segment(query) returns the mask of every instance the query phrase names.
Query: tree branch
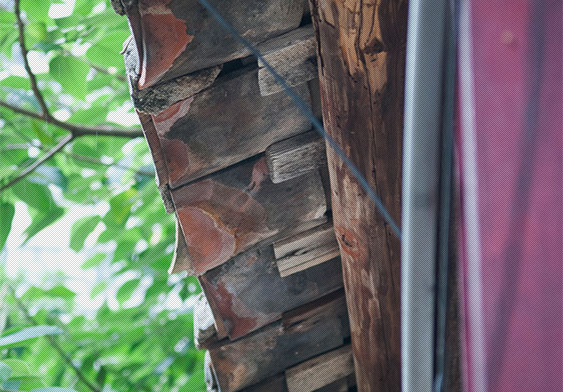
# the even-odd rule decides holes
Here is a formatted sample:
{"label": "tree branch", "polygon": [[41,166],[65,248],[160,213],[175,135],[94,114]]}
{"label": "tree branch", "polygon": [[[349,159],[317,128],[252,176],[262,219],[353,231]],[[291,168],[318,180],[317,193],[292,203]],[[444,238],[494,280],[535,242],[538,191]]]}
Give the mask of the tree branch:
{"label": "tree branch", "polygon": [[58,152],[74,139],[74,136],[71,134],[62,139],[58,144],[48,151],[45,155],[23,170],[15,177],[0,187],[0,192],[12,186],[26,177],[34,171],[38,167],[51,158]]}
{"label": "tree branch", "polygon": [[0,106],[22,115],[55,125],[72,133],[76,137],[91,135],[111,136],[131,138],[142,137],[143,135],[142,131],[137,128],[133,129],[125,129],[108,126],[98,126],[92,127],[69,123],[59,120],[49,115],[45,116],[38,113],[27,110],[0,100]]}
{"label": "tree branch", "polygon": [[24,30],[24,24],[21,17],[20,6],[20,0],[15,0],[15,14],[17,21],[19,37],[19,43],[21,52],[23,59],[25,69],[29,77],[32,90],[42,110],[42,115],[48,117],[50,116],[48,108],[42,95],[38,87],[36,78],[32,71],[27,57],[28,51],[25,43]]}
{"label": "tree branch", "polygon": [[20,0],[15,0],[15,14],[17,21],[20,47],[25,69],[28,75],[33,92],[41,108],[41,114],[34,112],[10,104],[4,101],[0,101],[0,106],[8,109],[16,113],[20,114],[55,125],[70,132],[70,135],[64,138],[41,158],[37,160],[32,164],[24,169],[15,177],[4,185],[0,185],[0,193],[15,184],[30,174],[38,167],[48,160],[61,150],[74,139],[78,137],[90,135],[100,135],[132,138],[136,137],[143,136],[142,131],[138,130],[133,131],[107,126],[102,126],[92,127],[68,123],[58,120],[51,115],[41,92],[38,87],[37,81],[35,76],[31,69],[27,56],[28,52],[25,42],[24,29],[24,24],[21,17]]}
{"label": "tree branch", "polygon": [[[53,336],[47,335],[45,337],[61,357],[73,370],[79,379],[89,389],[93,392],[101,392],[101,389],[90,381],[88,379],[78,367],[73,363],[72,358],[69,357]],[[12,296],[14,299],[18,307],[25,317],[30,323],[34,325],[38,325],[37,321],[30,314],[24,304],[17,296],[15,290],[12,286],[8,286]]]}

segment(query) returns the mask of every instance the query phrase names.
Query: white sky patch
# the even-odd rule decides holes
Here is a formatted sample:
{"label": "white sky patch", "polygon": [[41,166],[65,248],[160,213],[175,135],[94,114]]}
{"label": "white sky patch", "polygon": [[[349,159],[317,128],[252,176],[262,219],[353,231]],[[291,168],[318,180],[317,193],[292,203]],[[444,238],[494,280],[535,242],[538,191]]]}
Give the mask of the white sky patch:
{"label": "white sky patch", "polygon": [[69,117],[70,119],[71,113],[68,109],[60,109],[55,111],[52,114],[57,120],[64,121],[68,120]]}
{"label": "white sky patch", "polygon": [[72,14],[74,8],[75,0],[64,0],[61,5],[56,3],[51,5],[48,13],[49,17],[56,19],[57,18],[61,18],[69,16]]}
{"label": "white sky patch", "polygon": [[28,150],[28,155],[30,158],[34,158],[38,156],[40,152],[40,149],[36,147],[29,147]]}

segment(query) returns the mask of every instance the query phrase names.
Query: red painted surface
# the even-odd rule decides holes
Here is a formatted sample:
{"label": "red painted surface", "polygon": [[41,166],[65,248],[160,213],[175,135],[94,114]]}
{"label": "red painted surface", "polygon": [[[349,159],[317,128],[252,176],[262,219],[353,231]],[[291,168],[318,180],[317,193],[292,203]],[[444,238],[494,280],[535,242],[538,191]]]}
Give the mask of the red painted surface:
{"label": "red painted surface", "polygon": [[178,56],[185,50],[187,46],[192,40],[193,36],[187,34],[185,21],[174,16],[168,6],[171,0],[140,0],[139,5],[140,20],[142,35],[142,50],[143,56],[141,69],[141,73],[138,84],[138,88],[142,89],[157,83],[162,76],[172,65]]}
{"label": "red painted surface", "polygon": [[[467,288],[475,283],[469,272],[471,261],[467,246],[471,233],[467,225],[467,200],[463,200],[462,239],[463,251],[462,288],[464,297],[466,388],[472,391],[563,391],[563,307],[562,152],[562,2],[558,0],[506,0],[502,1],[474,0],[470,2],[470,17],[475,120],[475,128],[471,129],[463,122],[459,136],[470,134],[476,142],[476,157],[471,157],[461,143],[458,147],[461,162],[475,158],[476,164],[479,257],[480,289],[482,326],[477,326],[470,310],[472,301]],[[484,367],[473,367],[477,354],[473,344],[480,339],[484,343]],[[462,166],[461,183],[463,188],[471,180]],[[468,105],[461,97],[458,106]]]}
{"label": "red painted surface", "polygon": [[200,274],[223,263],[250,245],[275,234],[266,224],[266,210],[250,194],[242,190],[216,182],[211,179],[207,179],[172,191],[172,195],[194,266],[195,273]]}
{"label": "red painted surface", "polygon": [[187,114],[194,99],[193,96],[172,105],[160,113],[152,116],[153,120],[159,139],[159,143],[166,162],[170,186],[173,187],[177,186],[183,178],[205,166],[205,163],[200,160],[189,148],[183,141],[175,138],[169,138],[168,134],[175,122]]}

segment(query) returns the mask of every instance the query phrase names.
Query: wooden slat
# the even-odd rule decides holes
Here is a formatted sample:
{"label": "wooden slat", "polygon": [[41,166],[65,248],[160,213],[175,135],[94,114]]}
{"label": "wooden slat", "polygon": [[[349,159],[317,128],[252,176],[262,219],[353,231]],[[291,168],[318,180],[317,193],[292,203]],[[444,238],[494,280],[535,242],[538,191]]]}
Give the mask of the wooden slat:
{"label": "wooden slat", "polygon": [[312,304],[288,313],[288,317],[267,326],[241,339],[234,341],[224,341],[209,349],[219,386],[222,391],[236,391],[252,385],[280,373],[287,368],[313,357],[342,345],[349,332],[345,304],[342,291],[340,291]]}
{"label": "wooden slat", "polygon": [[336,240],[333,227],[332,222],[327,222],[327,223],[314,227],[308,230],[287,238],[274,242],[273,247],[276,260],[284,257],[302,254],[314,249],[320,245],[329,244]]}
{"label": "wooden slat", "polygon": [[[217,80],[213,86],[188,99],[176,103],[153,118],[169,174],[169,184],[173,189],[203,176],[225,168],[262,152],[270,145],[277,141],[282,140],[310,129],[311,124],[300,112],[289,97],[283,92],[266,97],[260,97],[257,79],[257,70],[247,67]],[[310,105],[310,94],[307,85],[296,86],[296,92]]]}
{"label": "wooden slat", "polygon": [[267,245],[241,253],[220,266],[211,270],[200,276],[200,283],[204,291],[217,320],[221,320],[225,326],[230,339],[236,339],[281,318],[283,312],[296,308],[342,287],[341,267],[339,260],[334,258],[322,266],[311,268],[284,278],[278,273],[272,245]]}
{"label": "wooden slat", "polygon": [[324,140],[314,131],[310,131],[275,143],[266,149],[266,158],[272,182],[277,183],[282,182],[327,165],[325,144]]}
{"label": "wooden slat", "polygon": [[[315,53],[316,44],[312,27],[309,25],[297,29],[259,45],[258,49],[260,50],[264,58],[285,80],[288,85],[296,86],[318,77]],[[260,68],[258,75],[260,90],[261,95],[266,96],[282,91],[283,87],[276,82],[274,77],[265,67],[260,59],[258,63]]]}
{"label": "wooden slat", "polygon": [[326,202],[322,183],[318,172],[312,172],[304,177],[284,182],[283,184],[274,184],[270,181],[264,157],[258,156],[191,184],[171,191],[178,218],[182,227],[195,274],[200,274],[225,262],[232,257],[267,239],[275,240],[276,236],[287,235],[304,230],[303,226],[318,225],[318,219],[325,219]]}
{"label": "wooden slat", "polygon": [[[380,197],[393,218],[400,223],[402,145],[407,13],[408,5],[406,0],[370,1],[311,0],[313,21],[318,41],[319,69],[324,127],[347,154]],[[348,303],[358,391],[401,391],[400,362],[400,242],[376,210],[374,204],[341,159],[330,149],[326,149],[331,180],[333,221],[341,252],[344,279]]]}
{"label": "wooden slat", "polygon": [[338,246],[336,243],[315,248],[306,254],[286,257],[277,261],[278,270],[281,277],[286,277],[291,275],[308,269],[339,257],[340,255]]}
{"label": "wooden slat", "polygon": [[333,228],[331,223],[327,223],[291,237],[275,242],[273,246],[275,255],[277,260],[277,265],[280,276],[285,277],[328,261],[340,256],[338,245],[335,236]]}
{"label": "wooden slat", "polygon": [[[143,49],[146,53],[139,53],[142,60],[141,73],[138,84],[140,89],[174,79],[181,76],[249,55],[249,51],[233,36],[222,28],[197,0],[154,0],[152,1],[135,1],[127,2],[126,11],[133,34],[138,47]],[[223,17],[252,44],[257,44],[270,38],[278,36],[299,26],[304,12],[303,0],[240,0],[235,2],[230,1],[214,2]]]}
{"label": "wooden slat", "polygon": [[346,377],[354,372],[354,368],[351,345],[347,345],[340,348],[318,356],[286,370],[286,381],[289,392],[309,392],[314,391]]}

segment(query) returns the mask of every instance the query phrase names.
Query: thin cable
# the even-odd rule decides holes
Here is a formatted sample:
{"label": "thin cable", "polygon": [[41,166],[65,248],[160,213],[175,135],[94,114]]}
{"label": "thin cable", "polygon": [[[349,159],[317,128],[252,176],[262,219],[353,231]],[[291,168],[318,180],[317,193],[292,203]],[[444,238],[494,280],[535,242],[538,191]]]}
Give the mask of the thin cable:
{"label": "thin cable", "polygon": [[314,115],[309,107],[286,82],[264,58],[258,49],[255,48],[252,44],[239,34],[231,24],[227,22],[207,0],[198,0],[224,29],[230,33],[240,42],[256,57],[263,63],[265,68],[270,72],[275,79],[283,88],[287,95],[291,98],[302,114],[310,120],[315,130],[327,141],[329,145],[340,157],[355,177],[371,199],[373,200],[378,211],[400,240],[401,240],[401,232],[399,227],[383,204],[381,200],[354,163],[350,160],[335,140],[328,134],[319,121]]}

